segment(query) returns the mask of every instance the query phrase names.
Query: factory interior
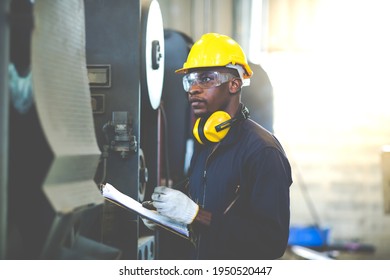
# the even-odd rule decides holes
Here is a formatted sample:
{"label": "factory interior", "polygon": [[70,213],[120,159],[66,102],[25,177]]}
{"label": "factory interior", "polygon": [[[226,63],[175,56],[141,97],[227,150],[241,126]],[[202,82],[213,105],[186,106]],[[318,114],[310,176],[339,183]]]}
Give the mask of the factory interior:
{"label": "factory interior", "polygon": [[183,65],[193,43],[205,33],[216,32],[232,37],[242,46],[254,73],[249,87],[243,88],[242,101],[248,108],[253,119],[281,140],[291,165],[293,180],[290,190],[290,233],[287,250],[280,260],[390,260],[390,252],[390,90],[389,77],[390,71],[389,2],[380,0],[65,0],[0,0],[0,260],[56,260],[60,259],[111,260],[178,260],[183,258],[181,250],[171,250],[171,244],[181,244],[185,248],[187,240],[166,230],[150,231],[137,214],[104,199],[99,188],[101,182],[109,182],[122,192],[139,202],[148,201],[155,186],[179,184],[186,176],[193,148],[192,115],[180,76],[174,72]]}

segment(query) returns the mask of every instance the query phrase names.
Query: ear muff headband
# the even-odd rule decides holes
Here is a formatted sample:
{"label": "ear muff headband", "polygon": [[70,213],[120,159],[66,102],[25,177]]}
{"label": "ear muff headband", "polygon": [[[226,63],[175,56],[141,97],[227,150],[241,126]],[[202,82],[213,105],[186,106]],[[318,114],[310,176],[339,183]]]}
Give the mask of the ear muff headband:
{"label": "ear muff headband", "polygon": [[213,142],[215,143],[221,141],[227,134],[230,128],[232,120],[229,114],[223,111],[215,111],[211,116],[206,119],[202,118],[198,118],[195,123],[193,130],[193,133],[198,142],[202,144]]}
{"label": "ear muff headband", "polygon": [[222,111],[218,111],[214,112],[211,116],[206,119],[204,118],[198,118],[195,123],[193,130],[194,136],[200,144],[203,144],[212,142],[216,143],[221,141],[225,137],[229,131],[231,126],[238,120],[245,119],[249,118],[249,110],[244,106],[241,111],[237,118],[231,118],[227,112]]}

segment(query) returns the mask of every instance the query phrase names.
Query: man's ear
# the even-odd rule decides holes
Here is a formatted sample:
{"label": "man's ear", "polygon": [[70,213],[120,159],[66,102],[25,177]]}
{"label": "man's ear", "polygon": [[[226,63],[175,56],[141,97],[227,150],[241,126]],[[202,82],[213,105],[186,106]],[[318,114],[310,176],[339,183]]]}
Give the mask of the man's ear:
{"label": "man's ear", "polygon": [[229,89],[230,93],[235,94],[241,91],[242,83],[241,79],[239,78],[232,78],[234,79],[230,80],[229,85]]}

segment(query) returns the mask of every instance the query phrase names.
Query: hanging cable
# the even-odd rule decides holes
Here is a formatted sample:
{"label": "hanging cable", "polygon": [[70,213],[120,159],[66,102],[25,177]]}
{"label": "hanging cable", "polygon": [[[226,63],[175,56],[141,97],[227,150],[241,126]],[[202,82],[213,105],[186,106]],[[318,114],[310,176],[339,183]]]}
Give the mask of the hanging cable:
{"label": "hanging cable", "polygon": [[166,115],[165,110],[163,104],[162,100],[159,106],[163,120],[163,124],[164,132],[163,130],[164,138],[164,150],[165,168],[166,184],[168,187],[170,180],[170,173],[169,158],[168,133],[168,124]]}
{"label": "hanging cable", "polygon": [[290,160],[292,166],[292,170],[295,175],[296,176],[298,185],[302,192],[305,202],[309,209],[309,211],[314,221],[314,226],[319,229],[320,229],[320,219],[318,213],[310,196],[308,192],[308,189],[305,183],[301,172],[298,165],[295,161],[293,155],[292,157],[290,152],[289,157],[289,162]]}

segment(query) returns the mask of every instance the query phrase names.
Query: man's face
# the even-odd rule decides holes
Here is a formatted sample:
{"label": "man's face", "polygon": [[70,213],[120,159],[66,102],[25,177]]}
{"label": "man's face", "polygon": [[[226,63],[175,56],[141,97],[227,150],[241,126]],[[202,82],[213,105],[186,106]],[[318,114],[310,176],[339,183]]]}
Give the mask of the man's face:
{"label": "man's face", "polygon": [[230,101],[231,96],[229,90],[229,80],[235,77],[230,73],[229,69],[223,68],[204,68],[200,69],[194,70],[189,73],[188,80],[187,89],[189,101],[194,113],[195,117],[202,117],[207,116],[218,110],[225,110]]}

